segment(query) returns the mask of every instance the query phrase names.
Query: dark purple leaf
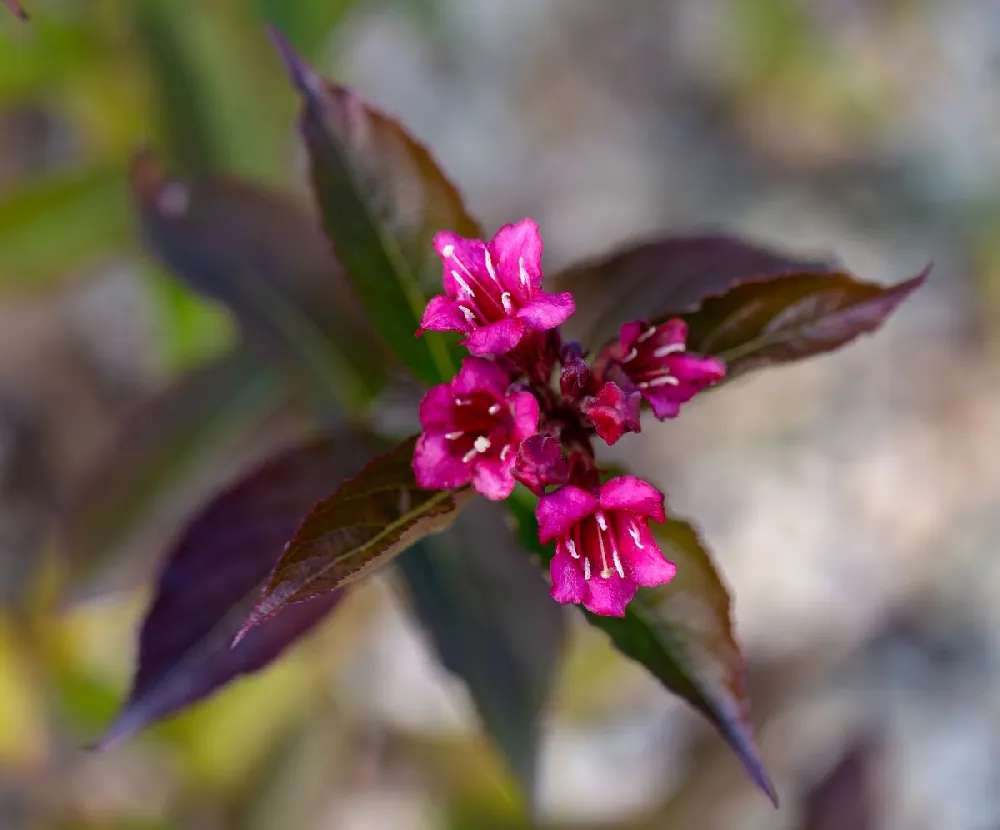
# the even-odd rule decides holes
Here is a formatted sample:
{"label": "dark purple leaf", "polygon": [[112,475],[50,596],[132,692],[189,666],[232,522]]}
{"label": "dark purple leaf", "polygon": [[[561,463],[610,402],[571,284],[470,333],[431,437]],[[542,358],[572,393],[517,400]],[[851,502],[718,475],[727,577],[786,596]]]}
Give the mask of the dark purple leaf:
{"label": "dark purple leaf", "polygon": [[726,361],[729,377],[761,366],[798,360],[833,350],[848,343],[860,335],[876,330],[901,302],[925,281],[929,268],[913,278],[889,287],[859,281],[845,273],[804,273],[744,283],[717,297],[709,298],[693,313],[681,315],[689,325],[688,348],[693,352],[715,355]]}
{"label": "dark purple leaf", "polygon": [[317,499],[365,464],[374,443],[361,434],[344,434],[285,451],[257,469],[211,503],[184,531],[168,558],[157,585],[154,600],[144,622],[139,643],[138,667],[127,703],[100,743],[104,747],[119,743],[147,725],[203,699],[236,678],[263,668],[328,614],[342,596],[339,591],[287,609],[252,631],[234,648],[232,642],[259,595],[261,587],[304,514]]}
{"label": "dark purple leaf", "polygon": [[835,263],[788,256],[724,233],[670,237],[637,245],[610,255],[572,266],[553,277],[554,290],[574,292],[577,310],[565,327],[571,337],[596,347],[614,338],[623,322],[641,319],[657,319],[693,311],[708,297],[718,295],[746,281],[803,272],[824,273],[838,270]]}
{"label": "dark purple leaf", "polygon": [[426,630],[443,664],[466,683],[483,723],[518,776],[530,804],[533,798],[543,709],[558,670],[558,664],[565,642],[565,616],[561,607],[553,601],[537,566],[528,558],[507,525],[503,507],[478,498],[463,511],[452,529],[416,545],[400,557],[399,564],[408,585],[415,611]]}
{"label": "dark purple leaf", "polygon": [[340,588],[384,564],[421,538],[444,529],[452,523],[470,494],[469,490],[421,490],[416,484],[411,464],[416,440],[414,436],[389,452],[374,459],[361,472],[314,505],[292,538],[271,575],[260,598],[239,634],[240,638],[288,605],[312,599]]}
{"label": "dark purple leaf", "polygon": [[291,431],[300,429],[290,413],[290,394],[273,371],[240,349],[176,381],[144,403],[127,418],[97,467],[79,489],[65,516],[63,539],[70,574],[71,594],[84,597],[99,589],[113,589],[148,576],[152,559],[161,553],[162,539],[221,485],[278,444]]}
{"label": "dark purple leaf", "polygon": [[365,402],[377,392],[385,375],[385,349],[373,328],[364,321],[315,215],[284,195],[238,179],[208,176],[190,181],[169,178],[159,162],[148,153],[140,153],[133,164],[132,182],[144,238],[152,254],[192,288],[232,309],[250,345],[260,347],[267,356],[280,359],[343,407]]}
{"label": "dark purple leaf", "polygon": [[428,297],[441,293],[442,266],[431,245],[434,234],[446,229],[467,237],[482,238],[482,232],[466,210],[458,191],[447,179],[427,150],[412,138],[400,124],[370,106],[358,94],[323,79],[296,54],[280,34],[272,32],[303,103],[300,126],[311,161],[313,185],[326,230],[366,310],[401,361],[428,383],[449,380],[459,364],[456,347],[434,332],[414,340]]}
{"label": "dark purple leaf", "polygon": [[[730,594],[692,525],[672,518],[663,526],[653,528],[665,557],[677,566],[677,576],[667,585],[653,589],[642,588],[628,607],[625,618],[604,617],[584,612],[589,622],[607,633],[618,650],[648,669],[670,692],[680,696],[702,713],[719,731],[753,779],[776,805],[777,795],[765,769],[753,732],[745,686],[745,662],[733,632]],[[547,565],[553,554],[553,545],[541,546],[538,542],[536,520],[531,505],[517,499],[509,501],[518,519],[520,541]]]}
{"label": "dark purple leaf", "polygon": [[863,734],[853,741],[828,773],[812,787],[806,796],[800,830],[875,830],[881,825],[873,775],[876,764],[876,745],[873,736]]}

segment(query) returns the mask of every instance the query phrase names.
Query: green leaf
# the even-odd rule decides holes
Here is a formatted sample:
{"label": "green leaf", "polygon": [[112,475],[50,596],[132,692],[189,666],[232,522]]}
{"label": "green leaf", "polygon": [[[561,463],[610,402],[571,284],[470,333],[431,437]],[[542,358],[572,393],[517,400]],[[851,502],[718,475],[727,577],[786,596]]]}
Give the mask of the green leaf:
{"label": "green leaf", "polygon": [[561,607],[553,601],[537,567],[528,559],[507,525],[503,508],[478,498],[463,511],[452,529],[410,549],[398,560],[416,612],[443,664],[466,683],[484,725],[519,778],[529,805],[533,802],[542,711],[554,681],[565,640],[565,616]]}
{"label": "green leaf", "polygon": [[[587,621],[607,633],[618,650],[643,666],[665,686],[697,709],[717,728],[752,778],[776,805],[778,799],[765,770],[753,733],[745,687],[745,662],[733,632],[729,593],[712,560],[691,524],[671,518],[664,526],[652,526],[665,557],[677,566],[677,576],[668,584],[655,589],[641,588],[623,618],[598,616],[585,611]],[[508,502],[518,520],[520,542],[547,566],[554,553],[554,544],[540,545],[537,524],[530,500],[520,493]]]}
{"label": "green leaf", "polygon": [[126,249],[131,241],[132,225],[129,214],[128,186],[126,178],[119,170],[94,169],[82,173],[60,174],[34,180],[18,189],[6,194],[0,205],[0,278],[5,286],[18,288],[43,286],[117,247]]}
{"label": "green leaf", "polygon": [[324,80],[300,59],[280,35],[274,34],[303,102],[301,128],[311,160],[313,184],[327,232],[365,308],[398,357],[422,379],[432,383],[450,379],[458,366],[457,349],[439,334],[430,332],[419,339],[414,338],[429,295],[441,293],[442,267],[431,245],[437,231],[450,230],[467,237],[483,236],[476,222],[469,216],[456,189],[445,177],[427,150],[415,141],[399,124],[373,108],[352,91]]}
{"label": "green leaf", "polygon": [[241,350],[193,372],[148,400],[125,422],[108,451],[68,509],[63,532],[71,594],[83,597],[108,588],[116,588],[146,574],[153,558],[179,522],[229,476],[275,443],[275,430],[290,395],[271,371]]}
{"label": "green leaf", "polygon": [[416,484],[412,468],[412,457],[417,438],[413,436],[390,452],[376,458],[355,477],[342,485],[329,496],[315,504],[305,518],[277,564],[256,606],[245,623],[237,641],[258,625],[291,603],[302,602],[340,588],[388,562],[419,539],[449,527],[470,495],[470,490],[422,490]]}
{"label": "green leaf", "polygon": [[367,403],[380,389],[387,369],[380,340],[353,303],[340,266],[332,256],[316,220],[308,210],[281,194],[235,178],[207,177],[186,181],[168,178],[159,163],[149,154],[140,154],[134,164],[133,185],[144,236],[150,251],[169,269],[196,290],[233,310],[249,343],[306,378],[315,395],[348,409]]}
{"label": "green leaf", "polygon": [[734,236],[717,233],[670,236],[638,244],[604,256],[573,265],[552,277],[555,290],[573,292],[578,310],[563,328],[568,335],[592,346],[599,346],[616,337],[622,324],[630,321],[666,318],[697,310],[707,298],[721,294],[743,282],[798,273],[825,273],[838,268],[834,263],[789,256]]}
{"label": "green leaf", "polygon": [[929,268],[913,278],[889,287],[860,281],[845,273],[804,273],[744,283],[719,296],[706,300],[697,311],[682,316],[689,325],[688,347],[691,351],[718,356],[726,361],[728,378],[762,366],[791,362],[837,349],[861,335],[876,330],[899,305],[926,280]]}

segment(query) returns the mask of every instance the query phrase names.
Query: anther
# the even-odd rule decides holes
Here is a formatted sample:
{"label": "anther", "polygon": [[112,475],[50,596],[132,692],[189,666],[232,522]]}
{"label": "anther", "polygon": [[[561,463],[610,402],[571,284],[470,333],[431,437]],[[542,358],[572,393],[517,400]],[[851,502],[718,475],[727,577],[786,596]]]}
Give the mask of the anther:
{"label": "anther", "polygon": [[490,253],[488,247],[485,251],[485,265],[488,273],[491,279],[495,282],[497,282],[497,279]]}
{"label": "anther", "polygon": [[625,363],[629,362],[637,357],[638,352],[636,347],[633,347],[625,357],[623,358],[622,362]]}
{"label": "anther", "polygon": [[491,444],[490,439],[484,436],[478,436],[474,442],[474,448],[477,453],[485,453],[490,448]]}
{"label": "anther", "polygon": [[584,565],[584,577],[587,582],[591,579],[591,568],[589,559],[585,558],[583,559]]}
{"label": "anther", "polygon": [[495,403],[489,407],[488,412],[491,416],[495,416],[499,413],[501,408],[499,404]]}
{"label": "anther", "polygon": [[642,343],[654,336],[657,330],[657,326],[652,326],[646,331],[637,338],[637,342]]}
{"label": "anther", "polygon": [[526,270],[523,257],[519,257],[519,268],[520,280],[523,286],[528,287],[530,283],[530,279]]}
{"label": "anther", "polygon": [[467,322],[471,324],[476,324],[476,319],[475,315],[472,310],[465,306],[459,304],[459,308],[465,317]]}
{"label": "anther", "polygon": [[513,307],[511,299],[511,294],[508,292],[503,292],[501,296],[501,300],[504,310],[506,314],[513,314]]}
{"label": "anther", "polygon": [[566,543],[568,549],[572,558],[579,559],[580,555],[576,547],[575,543],[572,539],[568,539]]}
{"label": "anther", "polygon": [[615,569],[619,576],[623,579],[625,578],[625,574],[623,568],[617,549],[613,548],[612,553],[613,561]]}
{"label": "anther", "polygon": [[644,546],[641,541],[640,534],[637,528],[634,523],[630,523],[628,530],[636,546],[641,549],[644,549]]}
{"label": "anther", "polygon": [[684,351],[686,346],[682,343],[672,343],[656,348],[652,354],[656,358],[663,358],[670,354]]}
{"label": "anther", "polygon": [[452,275],[462,291],[470,298],[475,298],[474,292],[467,282],[461,277],[458,272],[452,269]]}
{"label": "anther", "polygon": [[445,434],[445,438],[449,440],[456,440],[461,437],[464,433],[461,431],[452,431],[454,432],[449,432]]}
{"label": "anther", "polygon": [[441,253],[443,257],[447,258],[451,258],[454,253],[454,246],[451,244],[446,244],[442,249]]}

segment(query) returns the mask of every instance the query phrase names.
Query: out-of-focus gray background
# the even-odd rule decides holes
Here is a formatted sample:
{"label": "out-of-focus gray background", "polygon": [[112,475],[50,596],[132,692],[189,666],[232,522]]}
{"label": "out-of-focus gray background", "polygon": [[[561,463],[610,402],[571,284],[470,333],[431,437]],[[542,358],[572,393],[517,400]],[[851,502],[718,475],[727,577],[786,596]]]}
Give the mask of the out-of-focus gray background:
{"label": "out-of-focus gray background", "polygon": [[[775,813],[707,727],[580,623],[546,722],[538,823],[555,827],[978,830],[1000,829],[1000,372],[996,360],[1000,280],[1000,4],[991,0],[340,0],[305,25],[318,65],[399,118],[434,151],[488,229],[530,214],[542,225],[548,270],[664,230],[726,228],[797,253],[834,254],[864,279],[895,282],[935,262],[931,281],[878,333],[836,354],[744,379],[689,406],[678,421],[650,427],[619,454],[666,490],[673,512],[696,521],[732,587],[763,753],[784,803]],[[157,133],[172,49],[192,55],[228,109],[218,115],[223,168],[300,187],[302,162],[292,131],[293,106],[258,24],[281,3],[178,4],[113,0],[37,0],[32,28],[0,15],[0,584],[6,597],[45,596],[53,519],[129,408],[173,376],[223,349],[234,335],[223,313],[178,288],[137,253],[122,177],[134,146]],[[0,610],[0,826],[15,828],[478,828],[526,826],[497,755],[481,741],[469,702],[429,655],[388,578],[367,582],[321,633],[264,676],[239,684],[192,713],[102,757],[79,752],[109,717],[127,682],[142,594],[115,594],[40,620]]]}

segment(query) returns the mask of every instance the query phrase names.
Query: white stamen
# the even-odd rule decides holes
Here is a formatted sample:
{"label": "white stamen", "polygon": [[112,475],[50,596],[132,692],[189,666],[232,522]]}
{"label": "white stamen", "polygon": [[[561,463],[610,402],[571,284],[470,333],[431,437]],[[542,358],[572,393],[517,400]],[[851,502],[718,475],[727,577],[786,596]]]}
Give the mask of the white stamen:
{"label": "white stamen", "polygon": [[467,322],[473,325],[476,321],[475,315],[472,310],[465,306],[459,304],[459,308],[465,317]]}
{"label": "white stamen", "polygon": [[462,462],[467,463],[471,462],[475,457],[477,455],[477,451],[475,447],[472,447],[462,458]]}
{"label": "white stamen", "polygon": [[567,548],[569,551],[572,558],[578,559],[580,555],[576,547],[575,543],[572,539],[568,539],[566,543]]}
{"label": "white stamen", "polygon": [[636,546],[640,549],[644,549],[644,546],[641,541],[640,534],[637,528],[634,523],[630,523],[629,532]]}
{"label": "white stamen", "polygon": [[513,314],[513,308],[511,298],[511,294],[508,292],[503,292],[501,296],[501,300],[505,313],[509,314]]}
{"label": "white stamen", "polygon": [[484,436],[478,436],[474,442],[474,448],[477,453],[485,453],[490,448],[491,444],[490,439]]}
{"label": "white stamen", "polygon": [[490,253],[488,249],[486,249],[485,254],[485,265],[490,277],[495,282],[497,282],[497,279]]}
{"label": "white stamen", "polygon": [[601,577],[607,579],[610,575],[611,571],[608,565],[603,533],[607,528],[604,518],[602,513],[598,512],[596,516],[599,526],[601,526],[601,530],[598,534],[602,566]]}
{"label": "white stamen", "polygon": [[637,338],[637,342],[642,343],[654,336],[657,330],[657,326],[654,326],[642,334]]}
{"label": "white stamen", "polygon": [[530,279],[526,270],[523,257],[519,257],[519,268],[520,280],[523,286],[528,287],[530,283]]}
{"label": "white stamen", "polygon": [[625,575],[622,564],[620,560],[619,555],[617,550],[613,548],[612,553],[614,566],[619,576],[623,579],[625,578]]}
{"label": "white stamen", "polygon": [[501,461],[506,461],[510,451],[510,445],[505,445],[501,451],[500,456]]}
{"label": "white stamen", "polygon": [[663,375],[655,378],[650,381],[644,381],[637,384],[638,388],[643,389],[653,388],[661,386],[670,385],[675,386],[679,385],[679,379],[675,377],[667,375]]}
{"label": "white stamen", "polygon": [[465,398],[458,398],[458,396],[455,400],[455,404],[458,406],[466,406],[472,403],[471,399]]}
{"label": "white stamen", "polygon": [[445,434],[446,440],[456,440],[461,437],[464,433],[461,431],[452,431],[454,432],[449,432]]}
{"label": "white stamen", "polygon": [[661,346],[654,350],[653,355],[656,358],[662,358],[670,354],[684,351],[685,347],[683,343],[673,343]]}
{"label": "white stamen", "polygon": [[451,244],[446,244],[442,249],[441,253],[443,257],[447,258],[451,258],[454,253],[454,246]]}
{"label": "white stamen", "polygon": [[602,511],[598,511],[595,515],[596,520],[599,526],[601,531],[607,531],[608,527],[606,519]]}
{"label": "white stamen", "polygon": [[469,285],[461,276],[458,272],[452,269],[452,276],[458,284],[461,291],[465,293],[470,298],[475,298],[475,295],[472,289]]}
{"label": "white stamen", "polygon": [[633,347],[629,352],[623,359],[622,362],[625,363],[629,362],[637,356],[638,352],[636,347]]}
{"label": "white stamen", "polygon": [[584,577],[587,582],[591,579],[591,568],[589,559],[584,558]]}
{"label": "white stamen", "polygon": [[489,407],[488,412],[490,415],[494,416],[499,413],[501,408],[499,404],[494,403]]}

